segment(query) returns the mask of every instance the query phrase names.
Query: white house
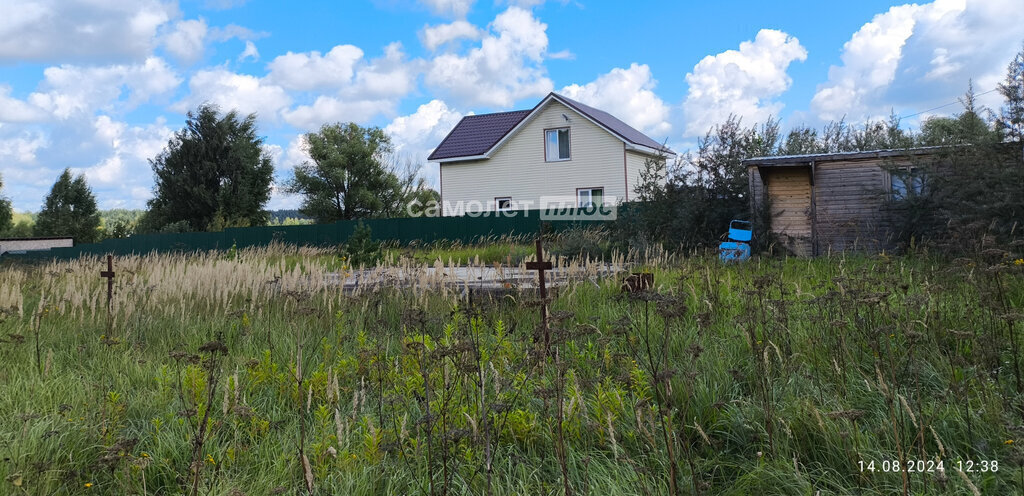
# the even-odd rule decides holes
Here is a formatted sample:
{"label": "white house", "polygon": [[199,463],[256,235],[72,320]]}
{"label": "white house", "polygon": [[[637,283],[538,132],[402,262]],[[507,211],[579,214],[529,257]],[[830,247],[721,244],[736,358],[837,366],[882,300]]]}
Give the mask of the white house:
{"label": "white house", "polygon": [[443,215],[458,215],[465,212],[488,210],[546,208],[550,206],[587,206],[591,204],[615,204],[633,199],[646,159],[673,159],[675,153],[612,115],[555,93],[551,93],[532,109],[466,116],[450,132],[427,159],[440,164],[440,186]]}

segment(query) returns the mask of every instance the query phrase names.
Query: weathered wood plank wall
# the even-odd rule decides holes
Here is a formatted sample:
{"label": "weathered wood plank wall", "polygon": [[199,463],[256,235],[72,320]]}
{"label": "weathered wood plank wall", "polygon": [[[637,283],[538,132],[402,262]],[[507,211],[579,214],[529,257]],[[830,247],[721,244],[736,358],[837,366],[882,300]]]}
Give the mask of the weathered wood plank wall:
{"label": "weathered wood plank wall", "polygon": [[831,252],[855,250],[878,251],[886,247],[890,223],[886,219],[883,210],[889,187],[889,175],[883,167],[881,159],[816,163],[816,224],[819,255]]}
{"label": "weathered wood plank wall", "polygon": [[812,230],[810,214],[811,202],[811,192],[809,167],[787,167],[773,170],[765,174],[767,191],[769,200],[769,210],[773,231],[781,243],[795,254],[802,256],[812,255]]}
{"label": "weathered wood plank wall", "polygon": [[771,231],[784,248],[800,256],[855,250],[874,252],[890,248],[893,223],[885,208],[890,192],[890,176],[888,169],[894,166],[911,165],[908,161],[895,162],[889,157],[851,160],[835,160],[786,166],[774,165],[748,168],[752,212],[761,205],[766,194],[770,203]]}

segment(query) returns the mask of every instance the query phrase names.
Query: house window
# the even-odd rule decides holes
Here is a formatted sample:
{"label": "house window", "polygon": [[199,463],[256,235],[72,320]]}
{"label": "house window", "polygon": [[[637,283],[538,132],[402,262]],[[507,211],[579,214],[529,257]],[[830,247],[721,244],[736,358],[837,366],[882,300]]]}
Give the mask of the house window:
{"label": "house window", "polygon": [[564,161],[570,159],[570,145],[569,128],[563,128],[559,129],[545,130],[545,151],[546,161]]}
{"label": "house window", "polygon": [[496,197],[495,200],[495,209],[498,211],[508,211],[512,210],[512,202],[511,197]]}
{"label": "house window", "polygon": [[577,190],[578,207],[583,208],[603,205],[603,188],[582,188]]}
{"label": "house window", "polygon": [[895,169],[890,174],[890,182],[892,198],[895,200],[902,200],[912,196],[917,196],[922,195],[925,191],[925,187],[926,175],[919,169],[911,167]]}

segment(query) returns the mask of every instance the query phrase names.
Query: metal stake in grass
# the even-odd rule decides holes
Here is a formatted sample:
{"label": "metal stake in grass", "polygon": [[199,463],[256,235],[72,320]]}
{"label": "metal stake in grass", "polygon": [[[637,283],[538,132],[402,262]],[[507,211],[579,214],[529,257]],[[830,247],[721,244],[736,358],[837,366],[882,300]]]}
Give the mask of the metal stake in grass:
{"label": "metal stake in grass", "polygon": [[100,271],[100,277],[107,278],[107,304],[108,326],[108,331],[109,333],[112,321],[111,316],[111,306],[113,290],[113,282],[115,275],[112,265],[112,255],[107,255],[107,271]]}
{"label": "metal stake in grass", "polygon": [[526,270],[538,270],[539,282],[539,293],[541,302],[540,306],[541,312],[542,326],[545,352],[548,351],[550,341],[548,325],[547,293],[546,289],[545,271],[552,270],[553,266],[550,261],[544,261],[543,254],[542,240],[538,237],[536,241],[536,261],[526,263]]}

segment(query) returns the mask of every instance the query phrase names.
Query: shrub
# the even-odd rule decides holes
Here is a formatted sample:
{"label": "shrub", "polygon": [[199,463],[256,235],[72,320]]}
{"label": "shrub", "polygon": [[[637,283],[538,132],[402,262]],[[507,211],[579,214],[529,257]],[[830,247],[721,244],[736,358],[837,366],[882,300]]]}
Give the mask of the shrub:
{"label": "shrub", "polygon": [[365,267],[374,266],[381,261],[382,257],[381,242],[373,240],[371,228],[360,221],[347,241],[341,248],[341,255],[347,259],[350,266],[354,267],[365,266]]}
{"label": "shrub", "polygon": [[613,244],[609,241],[608,230],[603,228],[584,228],[580,227],[560,232],[552,236],[549,252],[554,256],[586,260],[610,259]]}

